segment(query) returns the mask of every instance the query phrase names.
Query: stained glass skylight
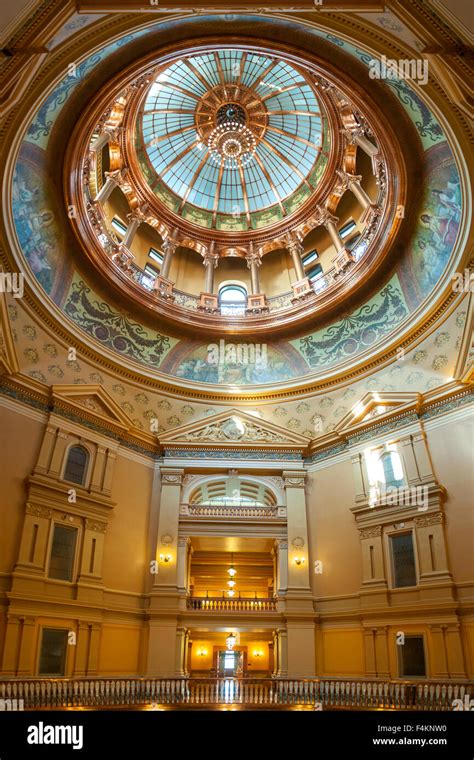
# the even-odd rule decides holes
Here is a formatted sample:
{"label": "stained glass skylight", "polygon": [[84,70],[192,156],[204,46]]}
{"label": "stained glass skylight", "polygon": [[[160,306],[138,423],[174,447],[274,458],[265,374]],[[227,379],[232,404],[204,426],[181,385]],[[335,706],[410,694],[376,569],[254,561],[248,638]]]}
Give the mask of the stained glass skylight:
{"label": "stained glass skylight", "polygon": [[314,90],[301,71],[292,65],[276,57],[235,49],[227,50],[191,55],[175,61],[159,74],[149,89],[141,108],[137,133],[137,155],[151,189],[166,203],[181,215],[205,226],[236,229],[257,227],[261,218],[276,221],[294,210],[315,188],[316,163],[328,161],[322,147],[326,122]]}

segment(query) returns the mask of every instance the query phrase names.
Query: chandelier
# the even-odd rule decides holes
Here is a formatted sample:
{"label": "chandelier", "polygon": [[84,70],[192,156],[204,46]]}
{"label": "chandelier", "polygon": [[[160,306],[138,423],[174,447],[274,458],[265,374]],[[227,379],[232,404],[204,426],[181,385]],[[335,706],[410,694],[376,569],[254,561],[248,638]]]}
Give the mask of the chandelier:
{"label": "chandelier", "polygon": [[226,646],[228,650],[232,650],[235,645],[237,642],[237,637],[232,633],[230,633],[226,639]]}
{"label": "chandelier", "polygon": [[229,103],[220,107],[217,112],[216,119],[217,125],[211,132],[208,139],[208,146],[212,160],[220,166],[228,168],[237,168],[250,162],[253,158],[257,145],[256,139],[253,133],[246,125],[246,115],[244,110],[239,104]]}

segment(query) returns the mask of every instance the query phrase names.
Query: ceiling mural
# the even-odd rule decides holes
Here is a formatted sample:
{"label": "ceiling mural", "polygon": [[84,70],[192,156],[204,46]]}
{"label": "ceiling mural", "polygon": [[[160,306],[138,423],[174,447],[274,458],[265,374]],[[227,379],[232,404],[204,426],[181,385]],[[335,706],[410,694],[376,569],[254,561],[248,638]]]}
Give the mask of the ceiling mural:
{"label": "ceiling mural", "polygon": [[[378,293],[328,325],[290,339],[267,342],[265,361],[235,362],[231,353],[221,362],[209,361],[209,340],[183,338],[171,328],[164,332],[129,315],[124,315],[112,298],[99,295],[83,271],[77,272],[73,253],[77,243],[73,240],[51,176],[50,162],[55,160],[50,141],[55,121],[74,90],[85,82],[92,69],[126,44],[154,30],[149,26],[107,45],[78,65],[76,76],[62,78],[40,107],[28,127],[18,155],[12,185],[12,209],[18,243],[31,274],[71,321],[103,347],[150,370],[157,370],[165,376],[215,385],[252,385],[287,382],[336,365],[365,349],[386,341],[391,332],[407,321],[411,312],[427,298],[446,269],[457,240],[462,213],[460,179],[452,153],[443,130],[428,106],[406,81],[393,79],[383,83],[396,95],[419,134],[425,160],[422,210],[409,246],[399,254],[394,270],[381,286]],[[179,181],[184,182],[187,200],[205,213],[218,188],[222,213],[232,215],[232,203],[238,204],[243,188],[242,174],[224,166],[220,185],[216,184],[216,172],[209,157],[197,172],[197,165],[186,161],[185,145],[200,138],[181,112],[188,99],[194,105],[204,87],[198,78],[174,65],[156,85],[142,108],[141,158],[170,191],[176,192]],[[272,107],[275,124],[284,124],[284,113],[292,97],[303,113],[291,116],[293,130],[311,144],[300,157],[309,178],[320,160],[324,163],[323,120],[316,97],[295,68],[267,59],[256,62],[248,55],[245,85],[256,90]],[[20,350],[33,366],[27,371],[42,382],[69,375],[72,382],[91,382],[91,376],[61,365],[43,347],[55,345],[45,339],[39,349],[31,338],[17,331],[17,340],[32,340]],[[420,357],[408,374],[404,368],[400,375],[404,384],[437,382],[438,372],[453,363],[441,345],[437,354],[425,363]],[[267,213],[273,201],[271,189],[260,178],[247,176],[247,187],[254,186],[252,213]],[[236,63],[243,71],[242,52],[234,51],[229,58],[213,56],[207,63],[210,81],[219,86],[218,65],[231,71]],[[300,177],[285,170],[282,161],[274,169],[283,194],[289,199],[300,190]],[[179,143],[167,138],[166,149],[174,159],[173,170],[165,171],[164,157],[153,137],[165,137],[172,124],[181,131]],[[313,31],[367,65],[371,56],[341,39],[317,30]],[[126,399],[136,419],[143,425],[146,403]],[[190,94],[170,95],[166,83],[176,77]],[[164,421],[165,428],[184,422],[180,408],[170,412]],[[398,387],[398,376],[389,374],[379,381],[381,386]],[[286,149],[277,132],[267,140],[282,153]],[[300,429],[306,426],[296,411],[287,418]],[[331,414],[336,417],[346,405],[340,398]],[[267,165],[269,158],[264,145],[258,162]],[[272,84],[276,90],[291,87],[292,94],[273,94]],[[449,349],[458,337],[450,330]],[[325,424],[334,424],[325,411]]]}
{"label": "ceiling mural", "polygon": [[[465,325],[467,302],[466,297],[440,327],[414,349],[400,354],[400,359],[362,379],[345,386],[303,399],[249,404],[244,407],[251,414],[313,438],[332,431],[347,412],[354,408],[367,392],[404,392],[409,391],[426,392],[442,386],[452,379]],[[15,298],[8,296],[8,306],[14,341],[22,373],[46,386],[51,384],[102,385],[130,417],[138,430],[149,430],[152,420],[159,420],[159,430],[165,431],[225,410],[230,406],[162,395],[151,387],[141,387],[111,374],[78,354],[75,360],[68,360],[67,347],[60,344],[40,326],[34,323]]]}

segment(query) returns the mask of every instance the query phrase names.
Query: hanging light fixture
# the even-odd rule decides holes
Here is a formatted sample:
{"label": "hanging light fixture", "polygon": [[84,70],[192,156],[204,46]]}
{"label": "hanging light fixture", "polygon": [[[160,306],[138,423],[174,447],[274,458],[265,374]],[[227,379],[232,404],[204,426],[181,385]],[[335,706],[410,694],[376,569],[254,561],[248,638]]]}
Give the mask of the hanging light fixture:
{"label": "hanging light fixture", "polygon": [[235,569],[233,565],[233,554],[231,554],[231,565],[227,572],[230,577],[232,578],[236,575],[237,571]]}
{"label": "hanging light fixture", "polygon": [[235,645],[237,642],[237,637],[232,633],[230,633],[228,637],[226,639],[226,646],[228,650],[232,650]]}

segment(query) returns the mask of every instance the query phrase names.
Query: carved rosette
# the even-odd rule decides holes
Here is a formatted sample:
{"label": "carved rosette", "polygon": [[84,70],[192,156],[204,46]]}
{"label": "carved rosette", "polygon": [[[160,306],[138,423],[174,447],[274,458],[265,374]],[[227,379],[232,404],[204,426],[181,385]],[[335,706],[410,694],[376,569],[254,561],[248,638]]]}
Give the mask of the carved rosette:
{"label": "carved rosette", "polygon": [[374,538],[378,537],[382,535],[382,525],[378,525],[368,528],[360,529],[360,539]]}

